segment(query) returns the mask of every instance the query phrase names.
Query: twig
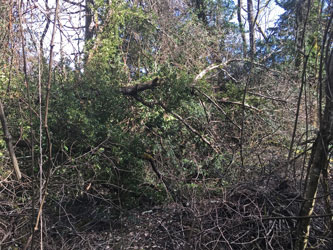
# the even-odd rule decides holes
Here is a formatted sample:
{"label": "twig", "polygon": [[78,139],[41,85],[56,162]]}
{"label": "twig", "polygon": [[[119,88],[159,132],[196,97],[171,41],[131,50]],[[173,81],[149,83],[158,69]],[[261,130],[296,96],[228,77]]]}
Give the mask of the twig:
{"label": "twig", "polygon": [[193,87],[193,88],[208,99],[220,112],[222,112],[229,121],[240,130],[241,129],[239,125],[230,118],[226,113],[217,103],[214,99],[203,92],[197,88],[195,87]]}
{"label": "twig", "polygon": [[222,99],[218,101],[221,101],[219,102],[233,104],[243,106],[244,104],[244,107],[250,109],[254,110],[258,112],[261,112],[261,110],[257,108],[246,103],[242,104],[244,103],[232,101],[226,99]]}
{"label": "twig", "polygon": [[248,95],[249,94],[265,98],[266,99],[268,99],[280,102],[287,103],[287,101],[279,98],[276,98],[264,95],[261,94],[248,91]]}
{"label": "twig", "polygon": [[198,131],[185,121],[185,119],[181,117],[181,116],[176,113],[172,111],[167,109],[162,103],[158,104],[168,113],[172,114],[175,118],[184,124],[191,132],[195,134],[205,143],[210,147],[212,148],[215,153],[220,153],[220,150],[217,148],[206,138]]}

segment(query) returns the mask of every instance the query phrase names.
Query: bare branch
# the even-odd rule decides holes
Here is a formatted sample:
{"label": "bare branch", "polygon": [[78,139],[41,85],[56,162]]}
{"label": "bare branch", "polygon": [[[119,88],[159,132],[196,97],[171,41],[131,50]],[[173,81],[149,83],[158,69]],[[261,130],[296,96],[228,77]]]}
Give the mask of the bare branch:
{"label": "bare branch", "polygon": [[17,179],[20,180],[22,176],[21,173],[14,150],[12,140],[11,134],[9,132],[7,123],[4,111],[3,105],[1,99],[0,102],[0,118],[4,134],[4,138],[6,142],[10,157],[12,161],[13,165],[16,175]]}

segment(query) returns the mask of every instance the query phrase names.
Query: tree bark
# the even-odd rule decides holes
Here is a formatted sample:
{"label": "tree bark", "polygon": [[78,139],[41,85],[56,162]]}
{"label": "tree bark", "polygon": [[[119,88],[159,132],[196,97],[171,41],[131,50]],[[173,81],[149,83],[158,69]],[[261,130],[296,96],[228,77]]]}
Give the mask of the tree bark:
{"label": "tree bark", "polygon": [[146,83],[137,84],[132,86],[122,87],[120,90],[121,93],[125,95],[135,96],[136,95],[141,92],[149,89],[153,89],[155,87],[159,84],[159,80],[157,77],[151,81],[145,82]]}
{"label": "tree bark", "polygon": [[[302,64],[302,60],[303,58],[302,53],[304,49],[305,43],[304,44],[307,19],[311,3],[311,0],[306,1],[304,0],[298,0],[296,4],[296,25],[295,29],[296,51],[295,66],[296,70],[300,70],[299,69]],[[308,4],[308,6],[305,5]]]}
{"label": "tree bark", "polygon": [[206,26],[208,23],[208,22],[206,14],[206,8],[205,1],[203,0],[194,0],[195,6],[196,11],[197,9],[197,15],[199,20],[201,20]]}
{"label": "tree bark", "polygon": [[307,186],[305,188],[304,199],[299,216],[307,216],[307,218],[301,219],[298,222],[296,234],[297,239],[295,246],[297,250],[306,250],[308,243],[308,239],[310,231],[310,216],[312,215],[316,199],[320,175],[328,164],[329,156],[329,146],[332,140],[333,130],[333,95],[332,91],[333,87],[333,63],[332,52],[327,64],[331,66],[327,70],[328,79],[326,85],[326,103],[320,126],[320,130],[313,147],[309,165],[310,169]]}
{"label": "tree bark", "polygon": [[255,32],[254,27],[255,23],[254,22],[253,5],[253,1],[251,0],[247,0],[248,19],[249,25],[249,31],[250,49],[250,55],[251,59],[253,59],[256,52],[255,45]]}
{"label": "tree bark", "polygon": [[93,13],[91,7],[93,6],[94,2],[93,0],[86,0],[85,3],[85,40],[86,42],[93,38],[93,30],[91,26],[92,25],[93,17]]}
{"label": "tree bark", "polygon": [[240,31],[243,44],[242,43],[243,56],[246,57],[247,51],[247,46],[244,27],[242,20],[241,12],[242,6],[242,0],[238,0],[237,16],[238,20],[239,28]]}
{"label": "tree bark", "polygon": [[10,133],[9,132],[7,123],[4,111],[4,109],[1,99],[0,101],[0,118],[3,130],[4,136],[4,138],[6,142],[10,157],[13,164],[14,169],[17,179],[20,180],[22,176],[21,173],[14,150],[12,141],[12,137]]}

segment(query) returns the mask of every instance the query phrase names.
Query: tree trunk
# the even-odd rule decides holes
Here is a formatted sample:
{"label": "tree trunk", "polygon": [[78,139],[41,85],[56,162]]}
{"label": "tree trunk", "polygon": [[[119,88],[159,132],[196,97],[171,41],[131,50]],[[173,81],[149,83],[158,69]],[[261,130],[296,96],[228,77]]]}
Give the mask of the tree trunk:
{"label": "tree trunk", "polygon": [[[302,63],[303,56],[302,53],[304,49],[305,28],[306,26],[307,18],[306,1],[304,0],[298,0],[296,4],[296,22],[295,33],[296,47],[296,51],[295,66],[296,70],[299,70]],[[309,6],[311,3],[311,1],[308,1]],[[308,11],[309,9],[310,5],[309,7],[308,5]]]}
{"label": "tree trunk", "polygon": [[239,29],[241,34],[243,44],[242,45],[243,52],[243,56],[246,57],[247,51],[247,45],[245,36],[245,32],[244,27],[242,21],[241,11],[242,7],[242,0],[238,0],[237,16],[239,25]]}
{"label": "tree trunk", "polygon": [[248,19],[249,25],[249,31],[250,49],[250,55],[251,59],[253,59],[256,52],[255,45],[255,36],[254,23],[253,6],[253,1],[251,0],[247,0]]}
{"label": "tree trunk", "polygon": [[[332,214],[331,201],[330,191],[329,180],[330,173],[329,162],[326,163],[328,163],[322,171],[322,186],[325,198],[325,213],[328,214]],[[333,216],[331,215],[326,218],[327,233],[332,237],[333,235]]]}
{"label": "tree trunk", "polygon": [[206,1],[202,0],[194,0],[195,6],[195,8],[197,12],[198,19],[201,20],[206,26],[208,23],[208,21],[206,15],[206,7],[204,2]]}
{"label": "tree trunk", "polygon": [[85,41],[87,41],[93,38],[93,30],[92,26],[93,16],[93,12],[91,8],[93,6],[94,2],[93,0],[86,0],[85,5]]}
{"label": "tree trunk", "polygon": [[306,249],[308,243],[308,239],[310,230],[310,220],[309,216],[311,216],[314,208],[318,188],[319,180],[320,175],[328,164],[329,156],[328,152],[329,150],[329,145],[332,140],[333,128],[333,94],[331,90],[333,89],[333,59],[330,60],[328,59],[330,67],[327,70],[328,78],[326,88],[326,103],[323,116],[321,120],[320,129],[319,133],[313,146],[309,167],[310,169],[307,186],[305,188],[304,201],[301,208],[300,216],[307,217],[298,221],[296,236],[297,238],[295,246],[297,250],[302,250]]}
{"label": "tree trunk", "polygon": [[7,123],[4,111],[4,109],[1,99],[0,101],[0,118],[3,130],[4,136],[4,138],[6,142],[10,157],[13,164],[14,170],[16,174],[17,179],[20,180],[22,176],[21,173],[14,150],[12,140],[11,134],[9,132]]}

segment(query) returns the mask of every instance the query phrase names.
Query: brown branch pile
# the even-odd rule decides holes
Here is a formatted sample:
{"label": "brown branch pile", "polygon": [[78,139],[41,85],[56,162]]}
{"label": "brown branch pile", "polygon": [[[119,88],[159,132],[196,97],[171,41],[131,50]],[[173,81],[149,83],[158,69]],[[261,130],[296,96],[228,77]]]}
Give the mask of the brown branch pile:
{"label": "brown branch pile", "polygon": [[[225,193],[223,199],[217,199],[205,200],[181,209],[174,212],[173,216],[162,222],[156,234],[162,234],[164,231],[164,242],[168,242],[164,249],[259,249],[294,249],[294,233],[301,201],[298,194],[290,186],[291,183],[284,181],[272,189],[265,186],[259,186],[252,184],[242,184]],[[332,245],[332,240],[320,229],[325,228],[325,213],[322,207],[317,211],[318,215],[313,218],[313,228],[317,228],[310,237],[310,242],[315,249],[331,249]]]}
{"label": "brown branch pile", "polygon": [[24,244],[26,240],[30,234],[31,230],[31,216],[32,212],[31,207],[31,202],[26,202],[30,197],[30,191],[31,181],[25,175],[23,181],[18,182],[10,178],[13,175],[11,175],[4,179],[0,179],[0,248],[7,249],[23,249]]}
{"label": "brown branch pile", "polygon": [[[110,203],[105,200],[92,196],[85,195],[69,201],[64,197],[58,201],[49,200],[44,210],[44,248],[50,249],[208,249],[293,249],[295,228],[301,203],[301,199],[292,182],[271,177],[258,181],[237,185],[220,192],[217,199],[213,197],[190,201],[182,204],[173,202],[160,207],[151,207],[122,212]],[[1,194],[0,211],[0,241],[4,247],[16,246],[21,248],[30,234],[31,209],[14,199],[14,197],[28,197],[22,190],[29,189],[22,184],[3,180],[2,184],[4,188]],[[309,242],[316,249],[332,249],[332,240],[328,235],[325,226],[326,216],[322,205],[317,208],[312,219],[312,231]],[[37,236],[35,242],[35,250],[39,247]],[[14,192],[13,201],[9,199]]]}

